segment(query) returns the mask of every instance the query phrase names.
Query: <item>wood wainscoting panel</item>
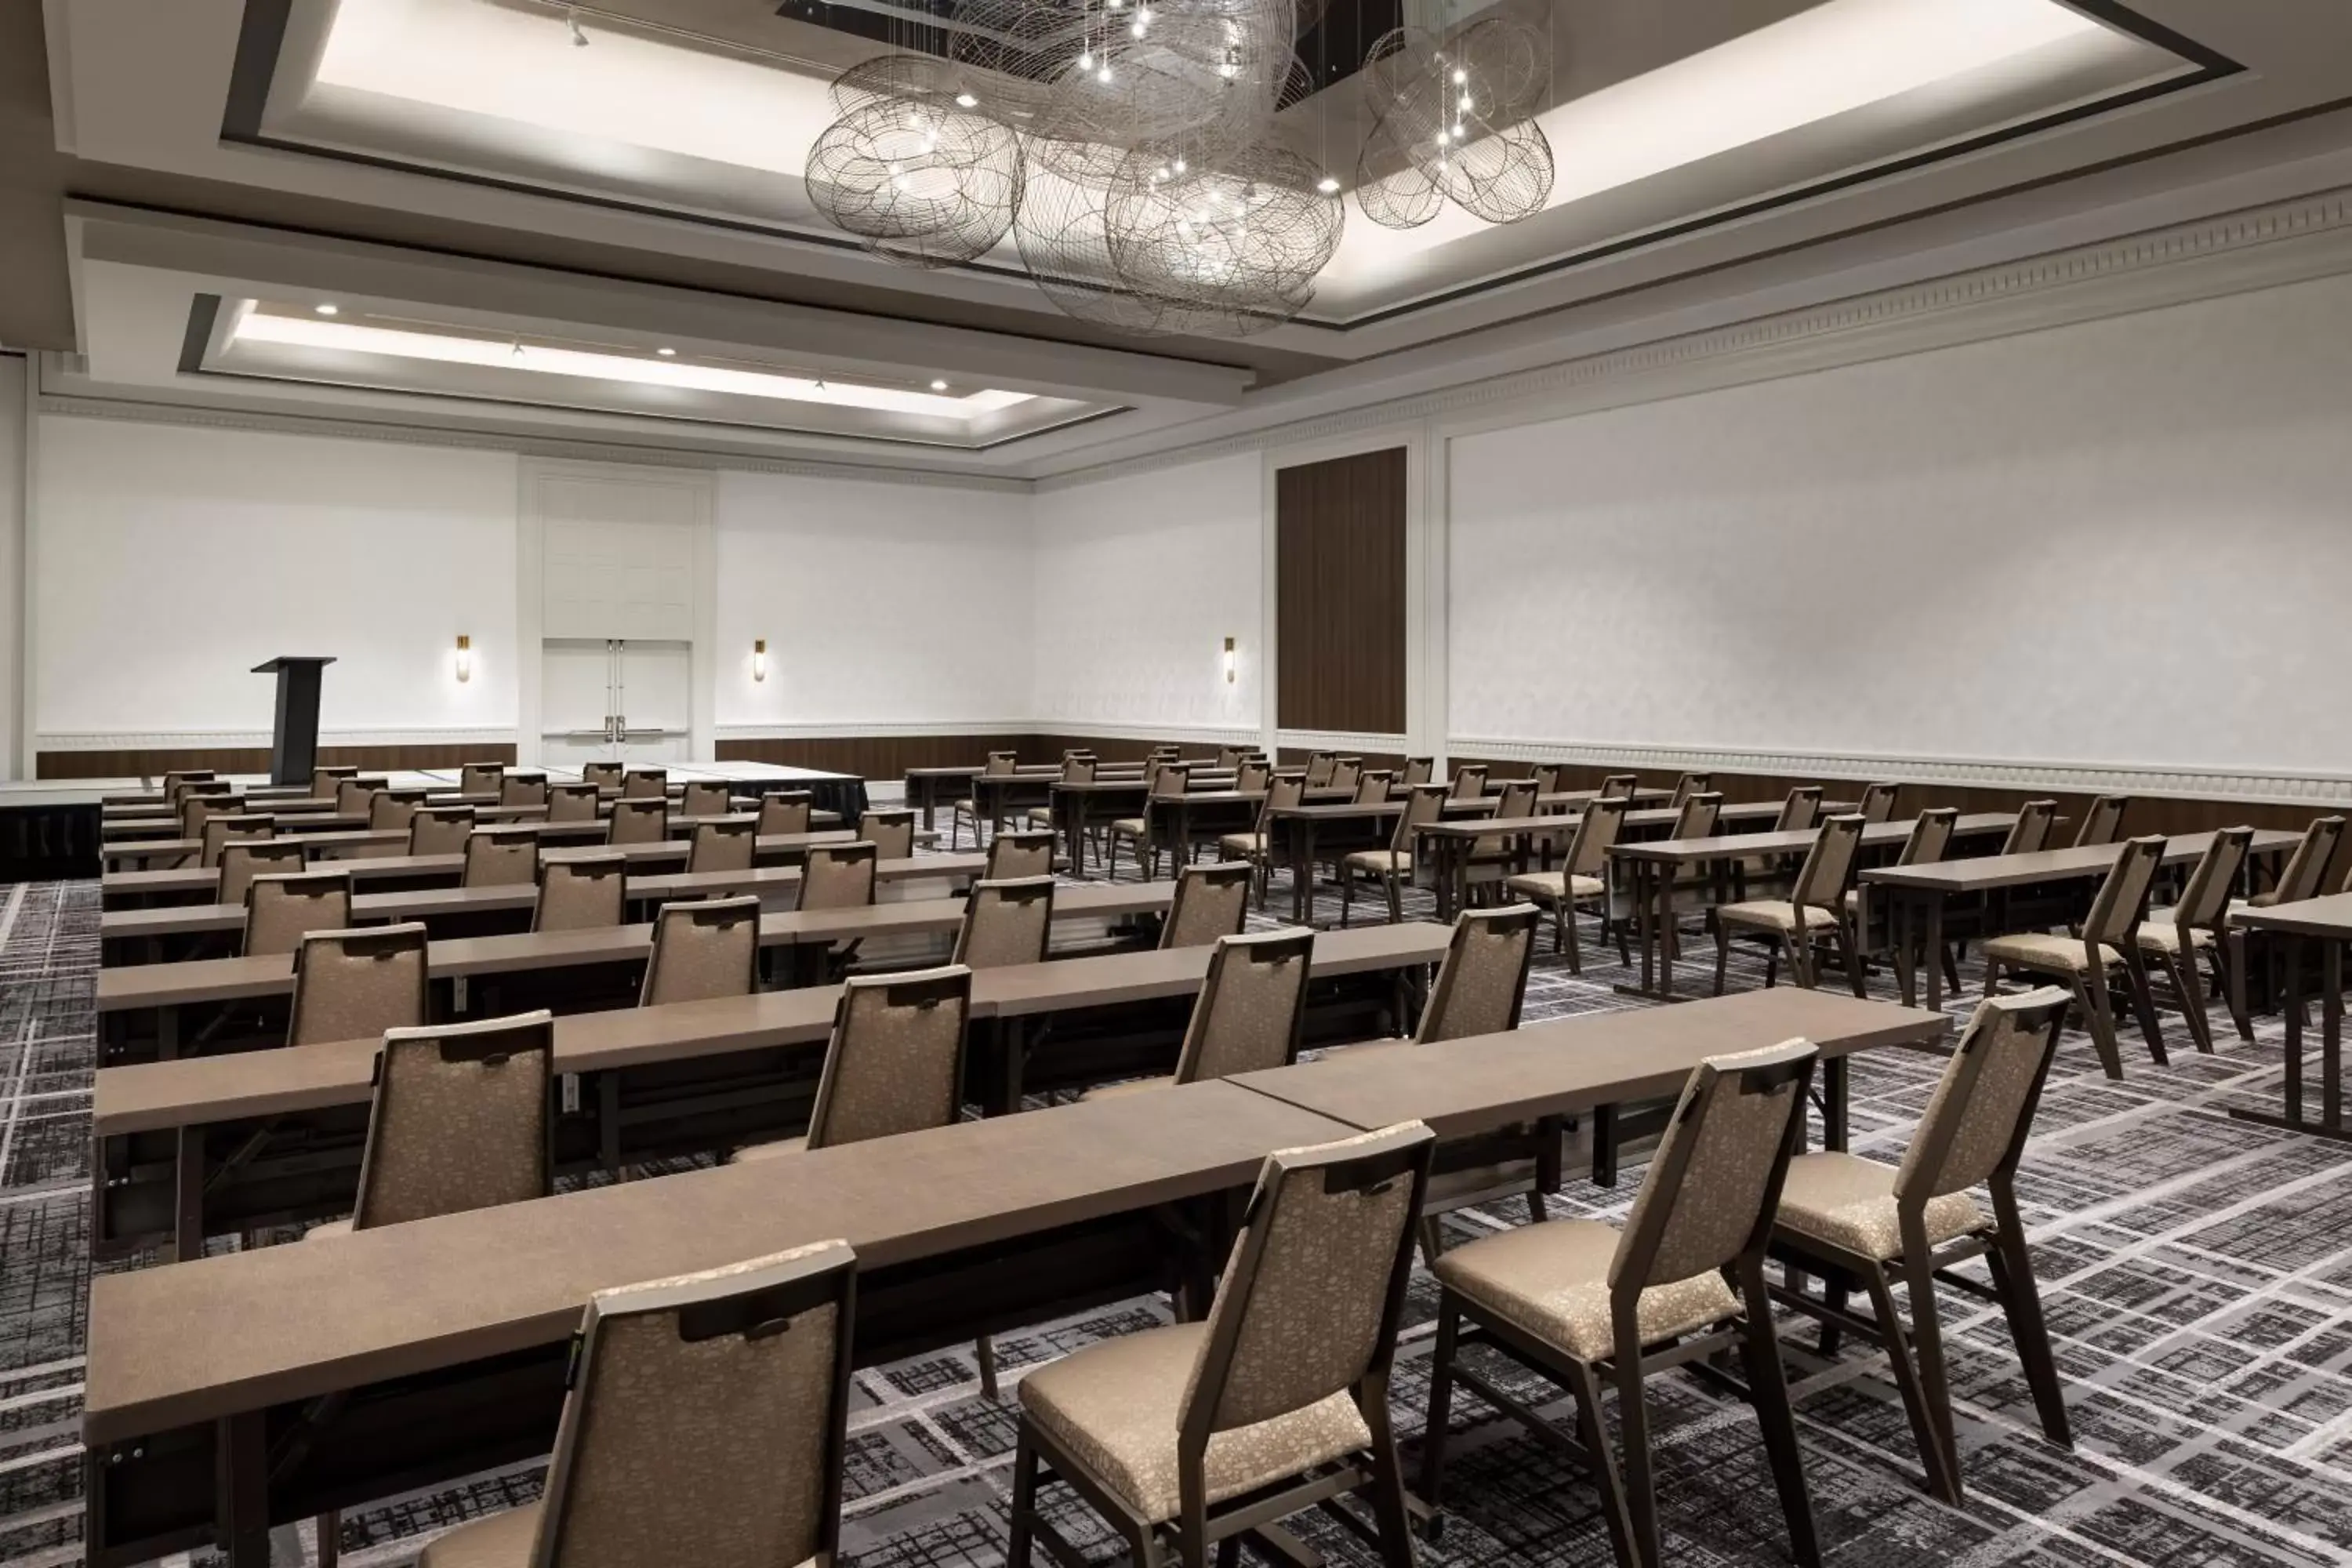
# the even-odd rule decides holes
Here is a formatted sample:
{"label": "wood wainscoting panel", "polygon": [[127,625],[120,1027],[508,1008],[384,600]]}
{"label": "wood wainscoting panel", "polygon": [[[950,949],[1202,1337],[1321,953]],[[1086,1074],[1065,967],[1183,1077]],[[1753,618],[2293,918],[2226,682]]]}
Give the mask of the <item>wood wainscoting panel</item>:
{"label": "wood wainscoting panel", "polygon": [[[224,774],[264,774],[269,771],[271,752],[268,747],[203,747],[199,746],[90,751],[42,751],[36,755],[36,776],[44,779],[118,778],[156,778],[172,770],[208,768]],[[517,748],[512,742],[461,743],[320,745],[316,757],[321,765],[352,765],[373,772],[455,768],[468,763],[496,762],[512,765],[517,762]]]}
{"label": "wood wainscoting panel", "polygon": [[1406,612],[1407,453],[1397,447],[1279,469],[1276,475],[1276,717],[1283,730],[1402,735],[1407,725]]}

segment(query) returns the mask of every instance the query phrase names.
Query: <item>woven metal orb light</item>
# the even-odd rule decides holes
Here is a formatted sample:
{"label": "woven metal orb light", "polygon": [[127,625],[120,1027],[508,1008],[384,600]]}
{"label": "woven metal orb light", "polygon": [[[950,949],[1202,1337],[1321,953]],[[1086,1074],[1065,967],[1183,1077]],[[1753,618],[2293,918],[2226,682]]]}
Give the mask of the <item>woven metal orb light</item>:
{"label": "woven metal orb light", "polygon": [[1172,303],[1162,322],[1181,321],[1181,330],[1236,338],[1266,330],[1296,316],[1312,296],[1314,279],[1335,253],[1343,230],[1344,207],[1337,197],[1318,193],[1316,165],[1285,148],[1264,142],[1207,165],[1189,161],[1181,172],[1169,152],[1131,153],[1110,188],[1105,218],[1110,254],[1118,276],[1135,291]]}
{"label": "woven metal orb light", "polygon": [[873,252],[901,264],[931,267],[971,261],[994,247],[1009,232],[1021,198],[1024,169],[1017,135],[1002,122],[956,108],[952,99],[929,95],[876,98],[843,113],[811,147],[804,172],[810,201],[835,226],[861,238]]}
{"label": "woven metal orb light", "polygon": [[1358,166],[1359,204],[1371,220],[1393,227],[1411,227],[1433,218],[1443,199],[1450,199],[1490,224],[1509,224],[1540,212],[1551,192],[1556,169],[1549,142],[1531,117],[1542,106],[1549,87],[1549,56],[1540,32],[1499,16],[1474,25],[1449,40],[1408,28],[1384,35],[1369,52],[1365,71],[1367,96],[1377,107],[1376,127],[1362,149]]}

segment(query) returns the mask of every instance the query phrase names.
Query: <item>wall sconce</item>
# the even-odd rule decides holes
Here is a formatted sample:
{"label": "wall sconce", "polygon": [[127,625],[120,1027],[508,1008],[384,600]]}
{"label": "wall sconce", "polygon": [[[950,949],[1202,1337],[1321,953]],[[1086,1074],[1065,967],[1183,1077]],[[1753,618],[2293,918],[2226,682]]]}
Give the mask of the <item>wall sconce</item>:
{"label": "wall sconce", "polygon": [[470,680],[471,668],[470,637],[460,634],[456,638],[455,674],[457,682],[467,682]]}
{"label": "wall sconce", "polygon": [[1229,685],[1236,680],[1236,639],[1229,636],[1223,639],[1223,667],[1225,680]]}
{"label": "wall sconce", "polygon": [[765,638],[755,639],[752,658],[752,677],[755,681],[764,681],[767,670],[767,643]]}

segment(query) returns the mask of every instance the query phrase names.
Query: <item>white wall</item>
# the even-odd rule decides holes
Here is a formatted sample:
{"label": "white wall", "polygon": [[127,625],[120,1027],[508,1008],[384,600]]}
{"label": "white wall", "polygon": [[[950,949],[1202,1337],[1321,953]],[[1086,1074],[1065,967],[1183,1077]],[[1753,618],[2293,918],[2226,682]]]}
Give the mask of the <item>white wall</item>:
{"label": "white wall", "polygon": [[[331,734],[467,731],[509,736],[517,713],[515,668],[517,459],[511,454],[45,416],[37,427],[37,725],[44,738],[125,737],[116,744],[164,744],[180,732],[268,734],[274,684],[249,668],[279,653],[335,655],[326,677],[320,728]],[[473,638],[472,679],[452,678],[454,638]]]}
{"label": "white wall", "polygon": [[[1264,578],[1262,459],[1254,452],[1045,492],[1035,496],[1038,622],[1031,716],[1047,731],[1077,727],[1243,731],[1254,738],[1260,725]],[[1223,680],[1223,639],[1238,638],[1236,681]]]}
{"label": "white wall", "polygon": [[[720,727],[879,727],[909,723],[1016,724],[1026,716],[1034,617],[1030,496],[1017,491],[883,483],[731,471],[719,475],[717,503],[718,657],[717,721]],[[751,679],[751,649],[760,637],[768,639],[768,678]]]}
{"label": "white wall", "polygon": [[2023,760],[2236,771],[2352,770],[2352,729],[2342,721],[2344,586],[2352,580],[2352,278],[2339,278],[1458,439],[1451,448],[1450,732],[1458,752],[1492,740]]}
{"label": "white wall", "polygon": [[22,706],[21,640],[24,633],[22,570],[26,471],[26,413],[29,395],[29,361],[20,354],[0,354],[0,777],[15,777],[30,769],[21,759],[19,716]]}

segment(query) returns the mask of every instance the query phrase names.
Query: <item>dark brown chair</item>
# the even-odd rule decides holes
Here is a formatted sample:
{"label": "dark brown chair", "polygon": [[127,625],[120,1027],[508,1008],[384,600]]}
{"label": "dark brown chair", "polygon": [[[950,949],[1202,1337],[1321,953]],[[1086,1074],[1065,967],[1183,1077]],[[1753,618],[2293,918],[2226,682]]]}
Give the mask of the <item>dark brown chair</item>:
{"label": "dark brown chair", "polygon": [[601,792],[608,789],[617,791],[624,785],[626,764],[617,761],[597,761],[583,763],[580,770],[583,782],[596,786]]}
{"label": "dark brown chair", "polygon": [[[1151,810],[1152,803],[1181,798],[1188,792],[1189,784],[1186,767],[1177,763],[1155,763],[1148,771],[1148,797],[1140,816],[1113,819],[1109,826],[1105,868],[1107,879],[1115,879],[1118,853],[1122,841],[1131,844],[1135,860],[1146,879],[1157,878],[1160,847]],[[1173,848],[1181,853],[1185,847],[1176,845]]]}
{"label": "dark brown chair", "polygon": [[1217,847],[1223,858],[1246,860],[1256,871],[1258,905],[1265,908],[1271,867],[1269,826],[1273,811],[1297,806],[1302,801],[1305,786],[1303,776],[1295,773],[1273,775],[1268,782],[1265,796],[1259,808],[1256,823],[1251,833],[1222,835]]}
{"label": "dark brown chair", "polygon": [[[1418,828],[1442,820],[1447,787],[1428,784],[1412,787],[1387,848],[1360,850],[1346,854],[1337,866],[1342,900],[1340,923],[1345,928],[1350,921],[1354,887],[1359,879],[1380,882],[1385,892],[1391,922],[1402,920],[1402,890],[1415,877]],[[1312,868],[1292,867],[1292,876],[1312,876]]]}
{"label": "dark brown chair", "polygon": [[225,845],[232,841],[251,842],[268,840],[276,835],[276,817],[267,815],[245,813],[236,814],[213,813],[204,819],[200,839],[199,865],[217,868]]}
{"label": "dark brown chair", "polygon": [[245,906],[247,887],[257,875],[294,875],[306,869],[306,849],[299,837],[252,841],[232,841],[223,846],[215,901],[226,906]]}
{"label": "dark brown chair", "polygon": [[772,792],[761,798],[757,823],[757,837],[807,833],[813,829],[814,795],[808,791],[794,792]]}
{"label": "dark brown chair", "polygon": [[1052,872],[1056,835],[1049,828],[1007,829],[996,834],[990,844],[984,876],[998,880],[1049,876]]}
{"label": "dark brown chair", "polygon": [[1162,925],[1159,945],[1163,949],[1212,945],[1223,938],[1240,933],[1245,922],[1255,868],[1246,861],[1235,860],[1184,868],[1179,872],[1171,909]]}
{"label": "dark brown chair", "polygon": [[614,801],[610,810],[606,842],[614,846],[665,842],[668,837],[668,803],[665,796],[624,798]]}
{"label": "dark brown chair", "polygon": [[1581,950],[1575,917],[1579,905],[1600,900],[1605,931],[1609,919],[1607,907],[1609,851],[1621,836],[1628,802],[1622,798],[1594,798],[1580,816],[1559,869],[1519,872],[1504,879],[1506,893],[1551,910],[1557,952],[1567,952],[1571,973],[1581,973]]}
{"label": "dark brown chair", "polygon": [[1313,931],[1285,930],[1218,938],[1202,991],[1196,997],[1173,1076],[1133,1080],[1090,1089],[1083,1098],[1090,1100],[1287,1066],[1295,1062],[1303,1036],[1306,988],[1311,971]]}
{"label": "dark brown chair", "polygon": [[421,921],[307,934],[296,948],[288,1044],[293,1046],[381,1037],[388,1029],[420,1026],[427,1020],[427,931]]}
{"label": "dark brown chair", "polygon": [[1893,820],[1900,786],[1892,783],[1873,783],[1864,787],[1857,810],[1867,825],[1878,825]]}
{"label": "dark brown chair", "polygon": [[1307,763],[1304,783],[1307,789],[1321,789],[1329,785],[1339,761],[1337,753],[1329,752],[1311,752]]}
{"label": "dark brown chair", "polygon": [[595,822],[601,814],[602,791],[595,784],[583,782],[579,784],[559,784],[547,786],[547,820],[553,823]]}
{"label": "dark brown chair", "polygon": [[476,827],[467,837],[460,886],[475,887],[530,884],[536,880],[540,840],[536,830],[530,826]]}
{"label": "dark brown chair", "polygon": [[757,849],[757,821],[746,818],[719,821],[703,821],[696,826],[686,868],[689,873],[749,871],[754,866]]}
{"label": "dark brown chair", "polygon": [[1485,798],[1488,770],[1486,766],[1477,764],[1464,764],[1455,770],[1448,799],[1468,801],[1479,800]]}
{"label": "dark brown chair", "polygon": [[457,793],[468,796],[495,797],[499,795],[506,764],[499,763],[473,763],[461,764]]}
{"label": "dark brown chair", "polygon": [[[950,816],[950,848],[957,845],[961,829],[968,824],[971,831],[974,846],[979,846],[982,826],[978,795],[976,791],[973,795],[958,799],[952,804]],[[1013,776],[1018,771],[1018,753],[1014,751],[992,751],[987,753],[981,776],[993,779]]]}
{"label": "dark brown chair", "polygon": [[2087,809],[2074,841],[2076,847],[2103,846],[2115,843],[2120,836],[2121,825],[2131,798],[2127,795],[2109,795],[2096,797]]}
{"label": "dark brown chair", "polygon": [[2102,883],[2078,936],[2035,931],[1994,937],[1984,943],[1987,997],[1996,996],[2003,970],[2013,969],[2062,981],[2071,988],[2108,1078],[2123,1078],[2114,1023],[2109,978],[2118,969],[2126,976],[2126,989],[2153,1058],[2160,1067],[2168,1062],[2137,937],[2168,839],[2161,835],[2129,840]]}
{"label": "dark brown chair", "polygon": [[341,931],[352,928],[352,879],[346,870],[316,870],[286,875],[252,876],[244,892],[245,918],[240,951],[246,956],[295,953],[310,933]]}
{"label": "dark brown chair", "polygon": [[2000,852],[2004,855],[2037,853],[2046,847],[2049,835],[2055,820],[2057,803],[2050,798],[2022,802]]}
{"label": "dark brown chair", "polygon": [[477,808],[471,805],[426,805],[418,807],[409,820],[408,855],[415,857],[462,854],[478,821]]}
{"label": "dark brown chair", "polygon": [[499,792],[499,805],[503,807],[529,810],[543,810],[549,805],[550,787],[544,776],[526,776],[508,775],[501,778]]}
{"label": "dark brown chair", "polygon": [[679,814],[688,816],[710,816],[729,815],[733,810],[731,790],[725,782],[695,780],[684,784],[680,801]]}
{"label": "dark brown chair", "polygon": [[857,838],[875,842],[878,858],[887,860],[902,860],[913,857],[918,812],[910,808],[869,808],[861,814],[857,826]]}
{"label": "dark brown chair", "polygon": [[668,797],[668,781],[666,768],[639,766],[625,768],[622,782],[622,799],[658,799],[666,801]]}
{"label": "dark brown chair", "polygon": [[1000,881],[984,879],[973,883],[969,894],[950,963],[977,970],[1044,962],[1050,940],[1055,879],[1047,876]]}
{"label": "dark brown chair", "polygon": [[608,928],[622,925],[626,907],[627,858],[616,854],[567,854],[560,858],[542,860],[538,871],[538,889],[530,929],[541,931]]}
{"label": "dark brown chair", "polygon": [[1616,773],[1605,775],[1595,798],[1631,800],[1638,787],[1638,775],[1633,773]]}
{"label": "dark brown chair", "polygon": [[[2233,1019],[2245,1019],[2247,1008],[2242,991],[2242,964],[2228,962],[2229,940],[2237,934],[2227,924],[2231,897],[2247,856],[2253,830],[2246,826],[2215,831],[2175,905],[2148,910],[2137,930],[2136,940],[2144,956],[2161,963],[2172,985],[2172,1000],[2183,1014],[2198,1050],[2210,1055],[2214,1047],[2199,972],[2200,958],[2212,965],[2215,987],[2228,997]],[[2251,1039],[2251,1022],[2241,1026]]]}
{"label": "dark brown chair", "polygon": [[697,901],[675,901],[664,905],[656,916],[654,939],[642,985],[641,1006],[753,994],[757,989],[761,903],[756,895]]}
{"label": "dark brown chair", "polygon": [[1686,773],[1680,774],[1670,805],[1676,809],[1683,807],[1694,796],[1710,792],[1713,786],[1710,773]]}
{"label": "dark brown chair", "polygon": [[1763,943],[1768,949],[1767,987],[1776,983],[1778,961],[1785,952],[1797,984],[1813,989],[1819,983],[1813,946],[1818,937],[1834,937],[1843,953],[1854,995],[1864,995],[1858,937],[1846,895],[1853,889],[1864,819],[1857,813],[1831,816],[1822,824],[1786,900],[1755,900],[1722,905],[1715,910],[1717,951],[1714,994],[1725,992],[1730,942],[1740,935]]}
{"label": "dark brown chair", "polygon": [[1412,1038],[1419,1045],[1505,1032],[1517,1028],[1539,912],[1530,904],[1465,911],[1456,918],[1446,952]]}
{"label": "dark brown chair", "polygon": [[870,842],[860,841],[812,847],[803,858],[796,908],[804,910],[863,907],[875,903],[877,865],[877,847]]}
{"label": "dark brown chair", "polygon": [[1401,777],[1396,782],[1406,787],[1430,783],[1433,773],[1434,758],[1427,756],[1407,757]]}

